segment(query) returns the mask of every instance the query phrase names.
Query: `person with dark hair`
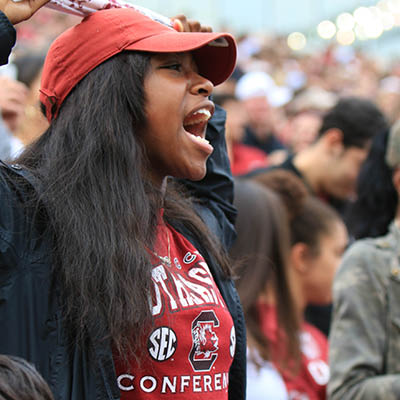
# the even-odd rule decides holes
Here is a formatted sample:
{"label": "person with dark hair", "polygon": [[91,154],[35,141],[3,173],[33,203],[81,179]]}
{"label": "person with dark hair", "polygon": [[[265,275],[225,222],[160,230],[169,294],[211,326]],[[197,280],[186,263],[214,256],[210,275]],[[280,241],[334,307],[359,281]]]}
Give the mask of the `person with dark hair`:
{"label": "person with dark hair", "polygon": [[[329,203],[340,211],[344,211],[343,204],[354,198],[356,189],[356,181],[362,164],[366,158],[373,139],[376,135],[387,130],[388,126],[384,116],[374,103],[366,99],[355,97],[347,97],[339,100],[336,105],[325,114],[316,141],[309,147],[290,157],[284,163],[271,168],[285,169],[293,172],[302,179],[311,192]],[[254,171],[254,175],[265,171]]]}
{"label": "person with dark hair", "polygon": [[48,385],[32,364],[21,358],[13,356],[4,355],[0,355],[0,400],[55,400]]}
{"label": "person with dark hair", "polygon": [[248,121],[245,134],[243,141],[244,144],[255,147],[264,152],[268,155],[270,160],[274,160],[275,164],[284,160],[287,156],[287,148],[281,141],[276,134],[275,117],[276,109],[286,104],[292,98],[292,92],[289,88],[276,85],[273,78],[267,72],[255,69],[257,70],[247,72],[241,76],[237,83],[235,90],[235,95],[241,102],[248,115]]}
{"label": "person with dark hair", "polygon": [[219,105],[225,110],[227,115],[226,120],[226,137],[227,147],[232,173],[235,176],[246,174],[255,169],[267,166],[269,164],[267,155],[262,151],[253,146],[249,146],[242,143],[245,132],[245,127],[247,119],[247,114],[242,104],[234,95],[223,93],[221,94],[216,94],[213,98],[214,102]]}
{"label": "person with dark hair", "polygon": [[[283,169],[291,171],[302,179],[311,193],[315,195],[335,208],[345,221],[349,206],[356,196],[356,184],[360,169],[368,154],[373,138],[388,129],[388,125],[383,114],[374,103],[368,100],[356,97],[347,97],[339,100],[336,105],[324,115],[321,127],[316,141],[309,147],[291,156],[283,163],[270,169]],[[331,315],[331,305],[322,307],[310,306],[307,312],[307,320],[315,325],[327,335],[329,334]],[[265,169],[251,172],[252,176],[266,171]]]}
{"label": "person with dark hair", "polygon": [[276,292],[272,290],[268,293],[265,303],[260,313],[263,328],[271,344],[272,354],[272,359],[283,377],[289,393],[289,398],[326,399],[326,388],[329,378],[328,355],[328,344],[327,339],[323,333],[311,324],[305,322],[304,315],[306,306],[310,304],[324,305],[332,302],[332,283],[336,271],[347,243],[347,234],[346,229],[338,213],[331,207],[314,196],[310,196],[299,178],[287,171],[277,170],[266,174],[257,176],[255,180],[266,187],[272,189],[281,196],[282,201],[287,209],[289,217],[290,246],[288,260],[288,274],[290,281],[290,289],[293,297],[300,326],[299,333],[301,348],[301,362],[297,369],[290,366],[281,366],[278,361],[287,353],[285,342],[279,339],[276,312],[279,302]]}
{"label": "person with dark hair", "polygon": [[287,268],[290,238],[287,214],[277,194],[271,190],[251,181],[238,179],[235,183],[234,203],[238,211],[236,224],[237,238],[230,251],[230,255],[233,260],[238,279],[236,283],[244,311],[247,328],[248,344],[247,383],[247,400],[254,400],[267,398],[278,400],[287,400],[289,397],[283,381],[272,361],[273,350],[268,337],[261,324],[262,316],[260,312],[269,292],[273,291],[276,296],[277,323],[280,328],[278,339],[287,342],[287,353],[279,360],[279,364],[293,366],[298,360],[300,355],[298,334],[299,328],[299,323],[290,288]]}
{"label": "person with dark hair", "polygon": [[214,86],[224,81],[234,69],[237,47],[232,35],[212,32],[182,17],[183,32],[179,32],[131,8],[116,8],[95,12],[59,36],[50,47],[43,68],[40,99],[50,126],[12,165],[2,164],[0,171],[0,262],[1,266],[0,351],[20,356],[35,364],[59,400],[173,398],[244,399],[246,371],[245,327],[239,298],[234,287],[226,253],[235,235],[233,225],[236,213],[232,205],[233,187],[224,138],[225,113],[209,99]]}
{"label": "person with dark hair", "polygon": [[346,217],[346,224],[352,237],[357,240],[368,237],[374,238],[387,234],[390,223],[395,217],[398,199],[397,193],[392,181],[393,170],[387,165],[385,158],[387,145],[389,134],[389,129],[375,136],[370,151],[366,160],[362,166],[357,181],[357,193],[356,200],[350,204]]}
{"label": "person with dark hair", "polygon": [[[352,400],[393,399],[400,398],[400,387],[399,383],[400,365],[399,305],[400,301],[400,265],[399,260],[400,238],[400,120],[390,129],[389,138],[381,138],[375,158],[371,157],[368,164],[371,170],[373,160],[381,168],[381,150],[382,140],[387,142],[385,154],[385,161],[391,173],[392,183],[397,195],[397,203],[394,217],[385,229],[378,213],[374,212],[368,219],[373,221],[363,233],[378,232],[375,228],[388,231],[380,237],[368,237],[355,241],[346,253],[334,281],[333,314],[329,348],[331,377],[328,387],[329,398],[333,400]],[[374,217],[378,219],[376,227],[372,226]],[[371,197],[376,198],[373,191]]]}

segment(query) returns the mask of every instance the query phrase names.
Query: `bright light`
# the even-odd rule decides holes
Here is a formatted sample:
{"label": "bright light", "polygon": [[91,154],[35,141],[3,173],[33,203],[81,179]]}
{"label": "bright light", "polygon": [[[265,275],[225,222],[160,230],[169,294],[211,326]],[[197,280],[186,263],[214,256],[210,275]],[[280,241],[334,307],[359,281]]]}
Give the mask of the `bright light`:
{"label": "bright light", "polygon": [[371,39],[376,39],[381,36],[383,32],[383,28],[382,24],[380,20],[376,19],[373,24],[366,25],[363,27],[367,37]]}
{"label": "bright light", "polygon": [[389,11],[388,1],[386,0],[380,0],[377,4],[376,6],[382,11],[385,12]]}
{"label": "bright light", "polygon": [[339,30],[336,35],[336,39],[339,44],[344,45],[351,45],[355,40],[355,35],[353,31],[345,31]]}
{"label": "bright light", "polygon": [[400,13],[400,1],[398,0],[388,0],[387,2],[387,6],[388,10],[394,13]]}
{"label": "bright light", "polygon": [[287,39],[287,43],[289,48],[296,51],[300,50],[304,48],[306,44],[306,38],[303,33],[298,32],[294,32],[290,34],[289,34]]}
{"label": "bright light", "polygon": [[393,15],[393,14],[387,12],[383,12],[381,16],[381,22],[384,30],[389,30],[393,28],[395,24],[395,18]]}
{"label": "bright light", "polygon": [[379,38],[384,32],[390,30],[396,26],[400,26],[400,0],[376,0],[376,5],[369,7],[357,7],[352,14],[347,12],[339,14],[336,19],[336,26],[332,21],[326,20],[322,21],[318,24],[317,29],[318,35],[324,39],[331,39],[336,33],[336,40],[342,45],[351,45],[356,39],[360,40],[375,39]]}
{"label": "bright light", "polygon": [[359,25],[365,25],[371,22],[372,19],[373,21],[373,15],[369,8],[364,7],[360,7],[356,9],[353,14],[356,21]]}
{"label": "bright light", "polygon": [[368,38],[367,33],[366,35],[365,30],[363,26],[357,24],[355,28],[355,33],[358,40],[367,40]]}
{"label": "bright light", "polygon": [[317,30],[319,36],[324,39],[330,39],[335,35],[336,31],[336,27],[334,23],[328,20],[324,20],[318,25]]}
{"label": "bright light", "polygon": [[349,13],[342,13],[337,17],[336,22],[337,25],[339,30],[346,31],[351,31],[355,25],[355,21],[353,16]]}

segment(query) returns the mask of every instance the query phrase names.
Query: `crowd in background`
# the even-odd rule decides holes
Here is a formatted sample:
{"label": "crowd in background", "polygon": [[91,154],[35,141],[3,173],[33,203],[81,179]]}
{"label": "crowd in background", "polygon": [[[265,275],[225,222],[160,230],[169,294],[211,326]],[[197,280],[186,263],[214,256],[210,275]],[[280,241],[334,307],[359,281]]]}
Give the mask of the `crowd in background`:
{"label": "crowd in background", "polygon": [[[333,282],[346,248],[359,238],[385,236],[391,228],[394,236],[397,201],[396,181],[392,187],[392,174],[400,160],[396,153],[390,165],[385,163],[389,131],[400,117],[400,59],[385,64],[352,48],[332,45],[312,54],[299,54],[290,50],[283,38],[248,34],[238,39],[239,61],[231,78],[214,89],[214,100],[227,111],[226,129],[228,153],[237,185],[235,202],[238,209],[238,239],[230,254],[237,265],[238,284],[248,327],[249,399],[325,399],[330,378],[328,352],[330,333],[333,338],[331,368],[333,378],[329,392],[333,399],[385,399],[388,393],[400,394],[394,375],[390,382],[380,385],[378,381],[362,384],[367,379],[398,372],[394,356],[398,347],[396,334],[383,325],[392,323],[384,319],[355,331],[355,325],[350,323],[361,300],[347,297],[350,291],[380,299],[381,310],[376,303],[373,316],[362,314],[358,322],[380,315],[385,307],[385,295],[389,278],[380,276],[368,286],[362,267],[371,260],[358,258],[360,253],[353,249],[347,254],[332,297]],[[68,27],[77,22],[79,18],[43,9],[34,18],[18,27],[18,44],[8,66],[0,68],[0,107],[2,114],[0,129],[0,159],[11,158],[46,130],[47,122],[39,109],[38,92],[42,64],[50,41]],[[323,157],[339,148],[339,159],[348,148],[359,150],[343,168],[354,169],[347,174],[332,176],[332,183],[314,182],[315,174],[295,173],[301,164],[306,171],[309,160],[320,157],[311,167],[327,175],[341,165],[321,161]],[[391,236],[376,243],[367,242],[361,252],[375,251],[370,248],[388,249],[399,245]],[[381,215],[386,217],[377,230],[374,222],[365,228],[366,220],[374,221],[374,207],[388,203]],[[388,193],[381,190],[382,180],[370,181],[380,168],[385,169]],[[353,142],[345,131],[353,122],[362,131]],[[352,120],[344,125],[330,125],[326,115]],[[400,273],[395,261],[390,261],[392,278],[398,286]],[[355,353],[358,347],[349,339],[353,334],[362,339],[368,329],[368,337],[359,345],[360,356]],[[348,347],[344,352],[356,360],[351,362],[340,351],[344,336]],[[373,359],[366,367],[362,354],[370,354]],[[336,129],[342,132],[339,136],[323,134]],[[270,397],[266,396],[265,384],[272,388]],[[377,199],[371,205],[365,198]],[[358,274],[351,270],[356,263]],[[330,331],[332,317],[334,332]]]}
{"label": "crowd in background", "polygon": [[[258,34],[247,34],[238,38],[238,61],[236,70],[230,79],[215,89],[216,94],[231,94],[237,97],[239,103],[251,96],[256,86],[259,93],[264,92],[268,99],[267,122],[270,130],[287,151],[296,152],[305,147],[314,140],[321,122],[321,115],[335,104],[340,96],[359,96],[374,100],[391,123],[400,118],[400,60],[384,62],[349,47],[331,44],[320,50],[310,53],[301,53],[293,51],[287,46],[285,38]],[[24,144],[29,143],[33,138],[32,130],[23,129],[27,118],[30,125],[35,124],[38,132],[43,131],[44,122],[36,115],[38,110],[35,102],[40,80],[40,67],[50,43],[58,34],[79,21],[79,17],[62,13],[47,9],[42,9],[30,20],[18,25],[18,45],[14,50],[12,60],[14,65],[0,68],[1,79],[16,79],[24,84],[26,90],[14,99],[15,111],[18,120],[7,125],[12,134]],[[258,72],[260,76],[251,78],[235,91],[237,81],[248,72]],[[277,163],[285,157],[282,153],[268,159],[268,163]],[[236,124],[246,125],[246,115],[238,114]],[[0,100],[6,103],[5,95],[0,93]],[[26,107],[22,112],[22,103]],[[2,92],[6,91],[4,84]]]}

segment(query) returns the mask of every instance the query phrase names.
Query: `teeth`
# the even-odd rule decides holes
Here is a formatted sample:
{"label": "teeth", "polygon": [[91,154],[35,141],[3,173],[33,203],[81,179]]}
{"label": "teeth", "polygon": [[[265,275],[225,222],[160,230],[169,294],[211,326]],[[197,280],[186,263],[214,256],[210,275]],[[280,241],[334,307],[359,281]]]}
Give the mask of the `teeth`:
{"label": "teeth", "polygon": [[[211,114],[209,110],[205,109],[201,109],[197,111],[190,117],[190,119],[185,125],[189,126],[190,125],[194,125],[204,121],[208,121],[211,117]],[[197,115],[197,119],[196,117]]]}
{"label": "teeth", "polygon": [[207,139],[203,138],[200,136],[194,136],[196,140],[200,142],[204,142],[208,144],[209,144],[209,141]]}
{"label": "teeth", "polygon": [[201,109],[197,111],[193,114],[195,115],[200,114],[204,114],[207,118],[207,120],[211,118],[211,114],[209,110],[205,109]]}

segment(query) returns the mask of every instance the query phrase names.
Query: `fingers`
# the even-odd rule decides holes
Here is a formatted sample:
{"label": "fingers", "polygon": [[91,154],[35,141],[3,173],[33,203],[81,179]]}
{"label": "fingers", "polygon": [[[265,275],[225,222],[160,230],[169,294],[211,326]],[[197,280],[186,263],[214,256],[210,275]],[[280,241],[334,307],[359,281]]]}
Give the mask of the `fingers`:
{"label": "fingers", "polygon": [[200,31],[203,32],[212,32],[212,30],[211,26],[203,26],[202,24],[201,29]]}
{"label": "fingers", "polygon": [[[177,31],[182,32],[190,32],[189,27],[186,16],[182,14],[180,14],[172,18],[173,22],[174,20],[174,27]],[[180,29],[176,29],[175,24],[180,27],[178,28]]]}
{"label": "fingers", "polygon": [[183,24],[180,19],[176,19],[174,20],[173,21],[173,27],[176,31],[180,32],[184,32],[184,28]]}
{"label": "fingers", "polygon": [[50,1],[48,0],[31,0],[30,2],[31,6],[32,14],[36,12],[36,11]]}
{"label": "fingers", "polygon": [[175,29],[180,32],[212,32],[212,28],[209,26],[205,26],[201,25],[199,21],[195,20],[188,20],[185,15],[181,14],[171,18],[174,22],[174,29]]}
{"label": "fingers", "polygon": [[50,0],[21,0],[17,1],[9,0],[0,0],[0,10],[3,11],[12,24],[16,24],[20,22],[28,19],[41,7],[46,4]]}

